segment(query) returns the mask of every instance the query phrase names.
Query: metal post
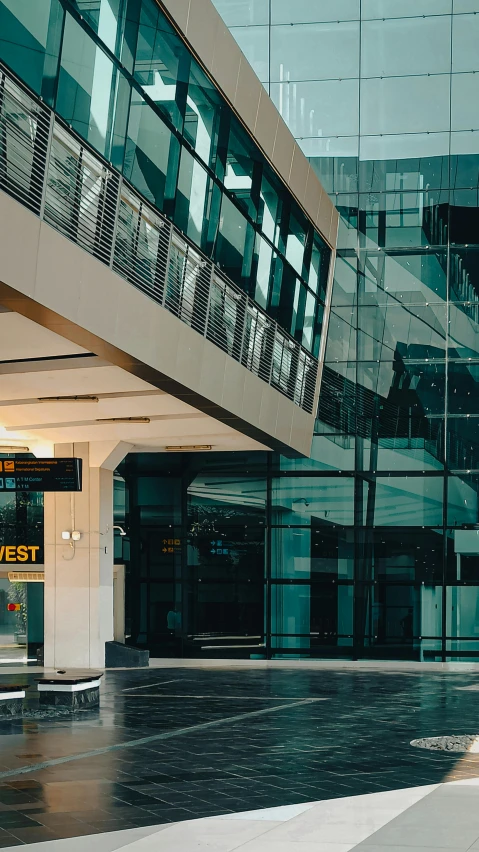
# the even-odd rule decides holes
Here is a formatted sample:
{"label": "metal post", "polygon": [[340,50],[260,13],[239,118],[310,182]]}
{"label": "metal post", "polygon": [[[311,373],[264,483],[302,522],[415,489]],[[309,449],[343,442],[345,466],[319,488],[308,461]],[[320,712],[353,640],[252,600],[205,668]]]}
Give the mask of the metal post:
{"label": "metal post", "polygon": [[39,213],[40,219],[44,218],[46,199],[48,184],[48,178],[50,161],[52,148],[54,128],[55,118],[53,112],[50,112],[49,121],[49,126],[47,147],[44,168],[42,190],[42,194]]}
{"label": "metal post", "polygon": [[112,229],[112,240],[110,256],[109,267],[113,268],[117,235],[119,215],[123,183],[123,179],[121,175],[118,175],[118,183],[116,204],[114,217]]}

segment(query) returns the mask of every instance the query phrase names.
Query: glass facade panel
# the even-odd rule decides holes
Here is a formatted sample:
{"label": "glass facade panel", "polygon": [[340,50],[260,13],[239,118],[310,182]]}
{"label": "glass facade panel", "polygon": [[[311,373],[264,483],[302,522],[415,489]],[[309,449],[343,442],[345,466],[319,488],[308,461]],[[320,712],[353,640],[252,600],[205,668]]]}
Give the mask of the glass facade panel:
{"label": "glass facade panel", "polygon": [[[296,137],[304,141],[307,137],[325,137],[333,133],[342,136],[351,136],[358,133],[359,125],[359,79],[343,79],[339,80],[318,80],[296,83],[292,85],[288,82],[271,83],[270,95],[277,108]],[[307,102],[309,111],[304,110]]]}
{"label": "glass facade panel", "polygon": [[[113,63],[104,52],[91,39],[87,33],[71,15],[67,14],[64,29],[56,105],[59,112],[72,127],[104,156],[109,159],[111,154],[112,141],[111,137],[114,118],[110,108],[112,98],[115,94],[117,82],[117,71]],[[124,126],[119,132],[124,134]]]}
{"label": "glass facade panel", "polygon": [[33,4],[28,0],[3,0],[0,4],[0,56],[21,79],[36,93],[42,95],[50,105],[53,100],[55,80],[57,75],[63,17],[63,10],[60,0],[38,0]]}
{"label": "glass facade panel", "polygon": [[[362,16],[364,19],[373,18],[395,18],[416,16],[447,15],[451,14],[451,0],[401,0],[400,5],[394,0],[362,0]],[[470,2],[470,0],[458,0],[461,2]],[[455,0],[455,5],[459,1]]]}
{"label": "glass facade panel", "polygon": [[313,2],[309,0],[298,0],[293,4],[288,0],[275,0],[271,5],[271,24],[310,23],[333,21],[359,20],[360,0],[321,0]]}
{"label": "glass facade panel", "polygon": [[477,51],[476,47],[479,36],[479,21],[477,15],[477,7],[474,7],[474,14],[458,14],[454,15],[453,33],[452,54],[452,67],[453,73],[469,71],[473,72],[477,70]]}
{"label": "glass facade panel", "polygon": [[440,633],[442,621],[442,587],[407,584],[378,584],[370,585],[364,584],[361,588],[356,614],[356,626],[363,635],[364,656],[389,659],[389,657],[427,659],[427,652],[441,647],[435,637]]}
{"label": "glass facade panel", "polygon": [[182,128],[190,62],[189,54],[180,39],[169,25],[154,0],[142,0],[134,72],[145,93],[157,107],[178,129]]}
{"label": "glass facade panel", "polygon": [[[359,199],[360,210],[359,217],[359,229],[361,246],[365,248],[379,247],[396,248],[439,246],[447,244],[448,226],[448,213],[449,191],[415,192],[395,192],[360,194]],[[464,201],[472,206],[473,198],[468,196]]]}
{"label": "glass facade panel", "polygon": [[[211,166],[213,170],[222,163],[217,163],[217,150],[218,138],[221,116],[225,111],[215,88],[206,76],[197,65],[193,62],[190,74],[185,115],[184,134],[187,141],[194,149],[196,153],[205,164]],[[223,176],[224,171],[218,169],[219,176]]]}
{"label": "glass facade panel", "polygon": [[430,133],[448,130],[450,122],[450,76],[446,74],[429,76],[391,77],[361,79],[361,133],[366,135],[412,133]]}
{"label": "glass facade panel", "polygon": [[95,33],[97,33],[103,42],[109,49],[113,53],[119,52],[119,46],[121,43],[122,31],[125,21],[125,14],[124,3],[120,0],[85,0],[71,0],[71,3],[88,24]]}
{"label": "glass facade panel", "polygon": [[361,73],[363,77],[389,77],[398,76],[448,73],[450,66],[451,36],[451,15],[437,15],[432,17],[397,17],[363,22],[362,31],[361,60]]}
{"label": "glass facade panel", "polygon": [[479,91],[479,87],[475,73],[461,73],[452,75],[451,82],[451,128],[454,131],[470,131],[479,127],[479,109],[477,101]]}
{"label": "glass facade panel", "polygon": [[126,176],[142,195],[162,209],[165,207],[165,202],[173,197],[180,149],[176,138],[160,118],[150,109],[148,104],[140,94],[133,89],[130,110],[126,143],[124,172]]}
{"label": "glass facade panel", "polygon": [[271,82],[292,82],[325,79],[344,79],[358,76],[359,43],[358,39],[359,25],[356,21],[341,22],[337,19],[329,23],[300,24],[284,26],[280,25],[271,27]]}
{"label": "glass facade panel", "polygon": [[443,512],[443,477],[397,476],[388,477],[377,477],[365,482],[364,489],[364,509],[363,522],[368,526],[372,524],[380,526],[437,526],[442,524]]}
{"label": "glass facade panel", "polygon": [[196,243],[202,246],[205,242],[204,232],[206,221],[209,179],[208,173],[202,166],[184,147],[181,152],[181,156],[176,197],[175,220],[182,231]]}
{"label": "glass facade panel", "polygon": [[269,24],[269,0],[216,0],[215,5],[225,22],[230,27],[238,26]]}
{"label": "glass facade panel", "polygon": [[314,520],[327,520],[328,524],[340,524],[347,527],[354,523],[354,479],[348,478],[328,479],[330,478],[317,479],[283,477],[272,481],[272,520],[275,525],[309,525]]}
{"label": "glass facade panel", "polygon": [[[479,638],[479,585],[468,585],[466,586],[451,586],[447,588],[447,605],[446,616],[447,620],[448,650],[454,650],[460,652],[470,651],[463,656],[469,656],[471,651],[475,654],[479,653],[479,648],[477,642]],[[454,637],[460,637],[460,641],[454,641]]]}
{"label": "glass facade panel", "polygon": [[[450,476],[448,479],[448,507],[447,522],[450,527],[475,526],[479,523],[479,502],[478,498],[479,488],[479,474],[464,473],[456,476]],[[469,547],[468,541],[465,546]]]}
{"label": "glass facade panel", "polygon": [[224,196],[222,200],[219,228],[215,259],[219,267],[236,283],[240,284],[249,279],[251,268],[253,242],[252,244],[253,234],[251,227],[234,204],[228,197]]}

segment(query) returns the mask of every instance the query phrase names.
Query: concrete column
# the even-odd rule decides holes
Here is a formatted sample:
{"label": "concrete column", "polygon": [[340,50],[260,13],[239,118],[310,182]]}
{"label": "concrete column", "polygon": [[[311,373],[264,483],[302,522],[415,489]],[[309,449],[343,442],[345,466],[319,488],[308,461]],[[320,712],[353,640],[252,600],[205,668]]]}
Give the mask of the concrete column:
{"label": "concrete column", "polygon": [[[130,448],[127,444],[116,442],[56,444],[55,457],[77,457],[83,459],[83,480],[82,491],[77,493],[45,493],[45,625],[44,654],[45,666],[57,668],[102,668],[105,661],[105,642],[113,639],[113,471]],[[62,540],[62,531],[78,530],[82,535],[78,542]]]}

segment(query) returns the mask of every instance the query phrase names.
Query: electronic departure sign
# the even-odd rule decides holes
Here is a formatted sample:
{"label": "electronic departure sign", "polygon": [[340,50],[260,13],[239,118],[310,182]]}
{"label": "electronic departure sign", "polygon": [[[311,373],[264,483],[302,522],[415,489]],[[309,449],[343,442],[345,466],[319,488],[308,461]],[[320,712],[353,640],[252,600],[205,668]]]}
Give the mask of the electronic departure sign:
{"label": "electronic departure sign", "polygon": [[44,492],[77,492],[82,490],[82,460],[77,458],[52,458],[48,459],[36,458],[18,458],[14,459],[0,459],[0,493],[33,491]]}

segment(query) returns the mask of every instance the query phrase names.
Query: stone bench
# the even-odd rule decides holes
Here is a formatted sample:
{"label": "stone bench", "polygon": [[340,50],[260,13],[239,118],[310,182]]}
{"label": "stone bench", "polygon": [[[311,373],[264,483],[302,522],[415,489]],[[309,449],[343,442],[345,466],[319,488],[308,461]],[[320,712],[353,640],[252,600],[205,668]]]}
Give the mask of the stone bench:
{"label": "stone bench", "polygon": [[83,708],[94,708],[99,706],[99,696],[100,680],[104,673],[98,672],[59,671],[41,678],[37,678],[40,706],[60,706],[72,709]]}
{"label": "stone bench", "polygon": [[29,687],[22,685],[14,684],[0,685],[0,719],[12,716],[22,715],[23,711],[23,703],[25,696],[25,690]]}

